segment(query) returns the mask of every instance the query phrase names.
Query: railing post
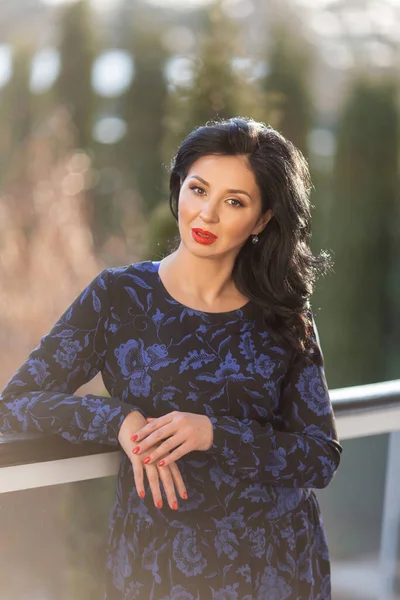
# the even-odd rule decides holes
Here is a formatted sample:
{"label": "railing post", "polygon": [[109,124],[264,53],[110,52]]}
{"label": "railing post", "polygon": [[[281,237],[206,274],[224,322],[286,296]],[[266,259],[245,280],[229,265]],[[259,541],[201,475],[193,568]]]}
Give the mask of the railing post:
{"label": "railing post", "polygon": [[382,524],[380,559],[380,583],[379,598],[383,598],[386,600],[396,600],[397,596],[395,589],[398,566],[400,562],[398,558],[399,547],[400,523],[400,431],[395,431],[390,434],[389,439],[387,461],[384,502]]}

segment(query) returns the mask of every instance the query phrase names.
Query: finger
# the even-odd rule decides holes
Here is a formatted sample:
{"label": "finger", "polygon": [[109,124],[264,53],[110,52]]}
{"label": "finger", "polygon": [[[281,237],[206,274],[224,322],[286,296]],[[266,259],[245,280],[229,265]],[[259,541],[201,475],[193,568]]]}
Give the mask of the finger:
{"label": "finger", "polygon": [[153,498],[154,503],[157,508],[162,508],[163,503],[162,498],[160,487],[160,480],[157,467],[154,465],[145,466],[146,473]]}
{"label": "finger", "polygon": [[[138,433],[139,437],[137,441],[137,445],[133,448],[132,452],[137,455],[147,453],[149,448],[153,446],[157,445],[163,440],[169,439],[168,440],[176,438],[176,427],[172,424],[168,424],[157,430],[147,434],[147,436],[142,436],[144,435]],[[175,445],[169,447],[176,447],[176,442]],[[146,429],[144,427],[143,431]]]}
{"label": "finger", "polygon": [[149,423],[136,431],[134,435],[131,437],[131,441],[138,443],[148,437],[157,430],[163,427],[166,423],[164,421],[164,424],[160,423],[160,419],[155,419]]}
{"label": "finger", "polygon": [[[161,461],[157,462],[157,466],[163,467],[169,465],[173,462],[176,462],[178,459],[192,451],[192,447],[191,443],[186,441],[182,444],[175,450],[166,456],[161,459]],[[164,444],[160,445],[160,449],[162,448]]]}
{"label": "finger", "polygon": [[185,442],[185,439],[181,436],[175,435],[168,438],[165,442],[159,443],[156,442],[151,444],[148,453],[144,450],[140,452],[143,455],[145,464],[149,464],[156,463],[160,458],[164,458],[169,452],[175,448],[179,448],[181,444]]}
{"label": "finger", "polygon": [[145,494],[144,489],[144,468],[141,460],[133,458],[132,463],[134,479],[136,489],[139,496],[143,498]]}
{"label": "finger", "polygon": [[140,429],[136,431],[134,436],[131,437],[132,441],[137,441],[147,436],[154,431],[172,422],[177,411],[172,412],[157,418],[150,418],[151,420],[145,426]]}
{"label": "finger", "polygon": [[174,510],[178,510],[178,504],[177,499],[174,482],[171,472],[169,468],[163,469],[159,468],[158,471],[159,477],[162,482],[169,506]]}
{"label": "finger", "polygon": [[[181,474],[179,468],[176,463],[172,463],[168,466],[175,485],[176,489],[181,497],[186,500],[188,496],[186,488]],[[165,467],[159,467],[159,473],[162,473]]]}
{"label": "finger", "polygon": [[136,442],[142,439],[148,435],[153,431],[155,430],[155,427],[150,428],[149,425],[150,425],[152,421],[157,421],[157,419],[151,419],[151,421],[147,420],[146,418],[147,424],[142,427],[135,432],[130,439],[131,439],[132,442]]}

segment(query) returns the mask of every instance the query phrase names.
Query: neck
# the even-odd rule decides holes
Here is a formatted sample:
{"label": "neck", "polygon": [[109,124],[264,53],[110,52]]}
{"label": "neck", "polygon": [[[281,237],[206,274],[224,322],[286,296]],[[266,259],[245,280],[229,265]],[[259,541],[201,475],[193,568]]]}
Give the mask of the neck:
{"label": "neck", "polygon": [[210,306],[215,305],[218,301],[235,296],[242,295],[237,291],[232,278],[232,272],[234,261],[234,257],[228,256],[213,258],[199,257],[187,251],[182,242],[177,250],[163,259],[161,269],[171,283],[186,296],[193,299]]}

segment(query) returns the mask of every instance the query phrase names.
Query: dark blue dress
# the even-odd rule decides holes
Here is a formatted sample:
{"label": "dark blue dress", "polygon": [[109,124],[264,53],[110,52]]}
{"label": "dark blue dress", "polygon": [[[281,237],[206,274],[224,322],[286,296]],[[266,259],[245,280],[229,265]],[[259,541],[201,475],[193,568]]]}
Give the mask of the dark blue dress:
{"label": "dark blue dress", "polygon": [[[148,261],[102,271],[72,304],[4,388],[0,403],[0,430],[4,432],[34,432],[57,433],[74,444],[91,440],[118,447],[118,431],[127,413],[137,408],[143,415],[157,417],[176,410],[208,415],[213,423],[214,442],[210,450],[192,452],[177,461],[188,492],[188,500],[178,498],[179,510],[170,509],[164,497],[163,509],[155,508],[147,481],[143,500],[135,490],[130,459],[122,452],[116,491],[116,500],[110,518],[105,599],[112,600],[327,600],[331,599],[329,555],[318,503],[312,488],[327,487],[340,461],[340,450],[323,368],[307,361],[301,354],[280,348],[263,327],[258,309],[250,302],[241,309],[222,313],[205,313],[188,308],[170,297],[158,275],[158,263]],[[73,395],[75,391],[100,371],[110,397]]]}

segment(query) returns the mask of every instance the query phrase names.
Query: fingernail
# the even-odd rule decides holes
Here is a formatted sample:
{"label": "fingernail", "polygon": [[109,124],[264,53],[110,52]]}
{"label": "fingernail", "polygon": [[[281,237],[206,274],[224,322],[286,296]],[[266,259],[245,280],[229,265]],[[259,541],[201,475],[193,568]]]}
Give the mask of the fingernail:
{"label": "fingernail", "polygon": [[184,492],[183,495],[183,499],[185,499],[185,501],[188,497],[187,492]]}
{"label": "fingernail", "polygon": [[143,491],[142,490],[139,494],[141,498],[144,498],[145,496],[145,492]]}
{"label": "fingernail", "polygon": [[143,464],[148,464],[150,462],[151,458],[150,456],[149,456],[145,458],[143,462],[145,463]]}
{"label": "fingernail", "polygon": [[159,501],[157,504],[157,508],[162,508],[162,501]]}
{"label": "fingernail", "polygon": [[152,421],[154,419],[149,417],[145,419],[148,421]]}
{"label": "fingernail", "polygon": [[162,460],[158,463],[158,466],[164,466],[165,462],[166,461]]}
{"label": "fingernail", "polygon": [[138,446],[136,446],[133,450],[132,452],[135,454],[136,454],[140,451],[140,447]]}
{"label": "fingernail", "polygon": [[172,504],[172,508],[173,510],[177,510],[178,508],[177,502],[175,500]]}
{"label": "fingernail", "polygon": [[137,440],[138,436],[136,433],[135,436],[134,434],[131,438],[131,441],[134,442]]}

